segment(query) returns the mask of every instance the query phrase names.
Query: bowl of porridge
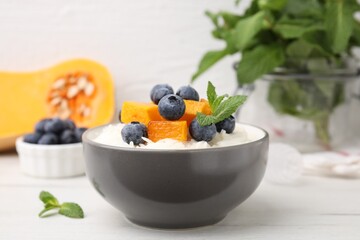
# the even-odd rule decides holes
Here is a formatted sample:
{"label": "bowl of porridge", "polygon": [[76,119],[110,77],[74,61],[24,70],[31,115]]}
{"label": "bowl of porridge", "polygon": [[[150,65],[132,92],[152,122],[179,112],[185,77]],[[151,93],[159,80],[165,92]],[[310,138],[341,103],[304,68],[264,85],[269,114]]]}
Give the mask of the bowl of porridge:
{"label": "bowl of porridge", "polygon": [[156,228],[190,228],[214,224],[222,220],[226,215],[249,197],[255,190],[263,178],[266,166],[269,140],[268,134],[262,129],[247,124],[237,124],[236,129],[239,133],[224,140],[220,137],[212,143],[202,142],[195,142],[183,143],[170,140],[159,142],[137,147],[125,144],[120,137],[116,138],[121,130],[122,124],[97,127],[89,130],[83,135],[83,143],[87,176],[94,187],[105,200],[123,213],[128,220],[139,225]]}
{"label": "bowl of porridge", "polygon": [[136,224],[147,227],[173,229],[199,227],[217,223],[252,194],[262,180],[266,167],[269,137],[265,131],[252,125],[237,123],[232,114],[246,100],[245,96],[232,96],[224,95],[218,96],[213,85],[209,81],[207,95],[208,99],[201,99],[195,89],[190,86],[183,86],[174,94],[172,87],[167,84],[157,84],[150,92],[151,103],[124,102],[119,117],[119,123],[101,126],[87,130],[83,136],[83,142],[86,170],[87,175],[93,186],[104,199],[123,213],[128,220]]}

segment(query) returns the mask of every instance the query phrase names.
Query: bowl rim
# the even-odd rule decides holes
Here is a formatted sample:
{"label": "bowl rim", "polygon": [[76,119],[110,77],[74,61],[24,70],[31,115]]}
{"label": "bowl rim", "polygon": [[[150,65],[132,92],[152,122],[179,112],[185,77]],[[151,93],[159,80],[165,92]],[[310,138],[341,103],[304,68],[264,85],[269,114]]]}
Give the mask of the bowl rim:
{"label": "bowl rim", "polygon": [[267,131],[260,127],[251,124],[245,123],[240,123],[238,124],[249,126],[257,129],[263,132],[264,134],[262,137],[254,141],[247,142],[234,145],[225,146],[221,146],[205,148],[181,149],[162,149],[142,148],[126,147],[114,146],[96,142],[88,137],[89,133],[98,129],[103,128],[110,124],[105,124],[92,128],[87,129],[82,136],[82,142],[89,145],[106,149],[114,150],[118,150],[128,152],[137,152],[142,153],[140,152],[155,153],[184,153],[205,152],[209,152],[223,150],[230,150],[232,149],[255,144],[269,139],[269,135]]}

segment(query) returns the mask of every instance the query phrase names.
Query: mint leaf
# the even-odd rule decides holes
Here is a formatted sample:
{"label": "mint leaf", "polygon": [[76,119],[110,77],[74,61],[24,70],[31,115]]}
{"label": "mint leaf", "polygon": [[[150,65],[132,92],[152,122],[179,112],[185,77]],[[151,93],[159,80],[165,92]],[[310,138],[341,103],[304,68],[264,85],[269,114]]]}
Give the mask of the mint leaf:
{"label": "mint leaf", "polygon": [[213,104],[217,97],[217,96],[214,85],[209,81],[208,83],[207,92],[207,96],[209,104],[212,110],[213,111],[214,111]]}
{"label": "mint leaf", "polygon": [[306,32],[317,30],[322,30],[324,29],[323,24],[315,22],[314,24],[314,20],[308,19],[292,19],[285,17],[278,21],[274,27],[274,32],[280,34],[283,38],[287,39],[298,38],[300,37]]}
{"label": "mint leaf", "polygon": [[309,27],[305,26],[296,25],[292,24],[279,23],[274,27],[274,31],[281,35],[283,38],[287,39],[298,38],[304,34],[302,33],[304,33],[309,30]]}
{"label": "mint leaf", "polygon": [[206,115],[202,113],[198,112],[196,116],[197,121],[198,121],[201,126],[206,126],[210,125],[214,123],[216,123],[216,117],[212,115]]}
{"label": "mint leaf", "polygon": [[237,76],[239,83],[244,84],[251,83],[263,75],[271,71],[275,68],[283,64],[285,60],[285,56],[283,48],[279,45],[273,44],[271,45],[261,45],[249,51],[245,51],[241,60],[238,65],[237,72]]}
{"label": "mint leaf", "polygon": [[211,51],[210,51],[204,55],[200,62],[197,72],[192,76],[192,81],[193,81],[203,73],[220,60],[228,54],[228,50],[226,49],[223,50]]}
{"label": "mint leaf", "polygon": [[302,39],[313,47],[313,51],[311,57],[333,57],[333,55],[324,43],[324,39],[326,38],[325,32],[323,31],[309,31],[311,32],[306,32],[302,37]]}
{"label": "mint leaf", "polygon": [[287,0],[258,0],[257,2],[260,9],[265,10],[279,10],[283,9],[287,2]]}
{"label": "mint leaf", "polygon": [[286,49],[286,53],[289,57],[294,58],[308,58],[311,54],[314,48],[312,45],[301,39],[298,40],[294,41],[288,45]]}
{"label": "mint leaf", "polygon": [[[332,67],[330,62],[329,59],[318,57],[320,58],[314,58],[308,59],[307,64],[307,69],[312,73],[327,73],[330,71]],[[321,80],[320,82],[322,82]]]}
{"label": "mint leaf", "polygon": [[250,43],[253,39],[255,35],[261,31],[264,26],[265,18],[268,17],[269,13],[265,11],[260,11],[254,15],[243,19],[239,20],[234,30],[233,36],[233,40],[236,44],[237,49],[241,51],[245,49]]}
{"label": "mint leaf", "polygon": [[209,17],[213,24],[217,27],[219,27],[218,20],[218,14],[213,13],[209,11],[207,11],[206,10],[205,15]]}
{"label": "mint leaf", "polygon": [[323,14],[322,4],[320,4],[318,0],[308,0],[304,1],[294,0],[288,0],[284,10],[284,13],[288,13],[292,15],[296,17],[294,18],[303,17],[314,19],[321,19]]}
{"label": "mint leaf", "polygon": [[217,96],[216,90],[212,83],[209,80],[207,90],[207,95],[210,107],[211,107],[213,114],[207,115],[198,112],[196,118],[201,126],[205,126],[217,123],[231,116],[237,110],[239,106],[245,102],[247,96],[239,96],[241,95],[227,97],[228,95]]}
{"label": "mint leaf", "polygon": [[207,92],[207,96],[209,104],[211,108],[212,112],[216,112],[215,111],[224,98],[229,96],[226,94],[227,95],[218,96],[215,89],[214,85],[209,81],[208,83]]}
{"label": "mint leaf", "polygon": [[238,15],[225,11],[220,11],[219,15],[222,17],[223,21],[223,26],[227,28],[227,29],[231,29],[235,27],[237,23],[240,19],[244,18],[245,17]]}
{"label": "mint leaf", "polygon": [[219,105],[213,114],[216,118],[216,122],[219,122],[231,116],[238,108],[241,105],[246,101],[246,96],[236,95],[238,96],[231,96],[220,103]]}
{"label": "mint leaf", "polygon": [[353,13],[350,1],[348,0],[334,0],[330,1],[326,1],[326,10],[325,19],[326,33],[327,41],[334,53],[339,53],[343,52],[347,48],[350,37],[352,33],[353,23]]}
{"label": "mint leaf", "polygon": [[218,108],[220,104],[227,95],[224,95],[217,97],[214,101],[212,105],[213,106],[212,108],[212,112],[215,112],[217,108]]}
{"label": "mint leaf", "polygon": [[44,203],[44,209],[37,215],[42,218],[47,217],[54,214],[50,214],[44,215],[49,211],[54,210],[58,211],[54,213],[58,213],[68,217],[75,218],[83,218],[84,216],[83,210],[81,208],[78,204],[74,203],[66,203],[60,204],[56,198],[50,193],[45,191],[42,191],[39,196],[40,200]]}
{"label": "mint leaf", "polygon": [[82,209],[78,204],[74,203],[66,202],[68,203],[63,203],[60,208],[59,213],[65,216],[72,218],[84,218],[84,214]]}
{"label": "mint leaf", "polygon": [[47,206],[55,206],[59,205],[58,201],[51,193],[44,191],[42,191],[39,196],[40,200]]}

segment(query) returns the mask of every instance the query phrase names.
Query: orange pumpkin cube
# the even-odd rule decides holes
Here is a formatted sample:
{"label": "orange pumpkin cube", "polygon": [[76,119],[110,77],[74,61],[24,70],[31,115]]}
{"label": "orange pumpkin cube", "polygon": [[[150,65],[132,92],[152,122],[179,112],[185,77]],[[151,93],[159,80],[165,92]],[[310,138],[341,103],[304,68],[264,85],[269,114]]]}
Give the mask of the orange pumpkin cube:
{"label": "orange pumpkin cube", "polygon": [[204,102],[205,104],[204,111],[203,113],[207,115],[211,115],[212,113],[211,107],[210,106],[208,100],[202,98],[200,101],[200,102]]}
{"label": "orange pumpkin cube", "polygon": [[185,121],[150,121],[148,125],[148,137],[151,141],[156,142],[162,139],[170,138],[176,140],[183,141],[187,141],[187,137],[188,131],[187,122]]}
{"label": "orange pumpkin cube", "polygon": [[208,102],[199,101],[189,100],[184,100],[186,107],[184,115],[180,118],[180,121],[187,121],[187,123],[189,126],[191,122],[196,116],[197,112],[203,113],[205,114],[209,114],[209,109],[210,107]]}
{"label": "orange pumpkin cube", "polygon": [[121,119],[123,123],[129,123],[133,121],[137,121],[142,123],[146,125],[151,121],[160,121],[164,120],[161,116],[158,111],[158,106],[152,103],[146,103],[132,102],[128,101],[123,103],[121,111]]}

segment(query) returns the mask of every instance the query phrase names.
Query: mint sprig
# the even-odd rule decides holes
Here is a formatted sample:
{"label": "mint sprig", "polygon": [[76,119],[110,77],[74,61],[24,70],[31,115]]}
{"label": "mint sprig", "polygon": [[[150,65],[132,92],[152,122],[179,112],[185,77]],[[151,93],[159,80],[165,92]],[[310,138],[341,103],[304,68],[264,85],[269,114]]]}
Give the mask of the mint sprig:
{"label": "mint sprig", "polygon": [[205,126],[217,123],[231,116],[238,108],[240,106],[246,101],[247,97],[240,95],[232,96],[224,95],[218,96],[215,87],[209,80],[207,90],[207,96],[212,113],[211,115],[206,115],[202,113],[198,112],[196,117],[198,122],[201,126]]}
{"label": "mint sprig", "polygon": [[44,209],[40,212],[38,216],[42,218],[45,217],[52,215],[53,214],[44,214],[52,210],[57,210],[59,214],[72,218],[84,218],[84,213],[82,209],[78,204],[70,202],[67,202],[60,204],[58,200],[50,193],[46,191],[42,191],[39,196],[40,200],[44,203]]}

